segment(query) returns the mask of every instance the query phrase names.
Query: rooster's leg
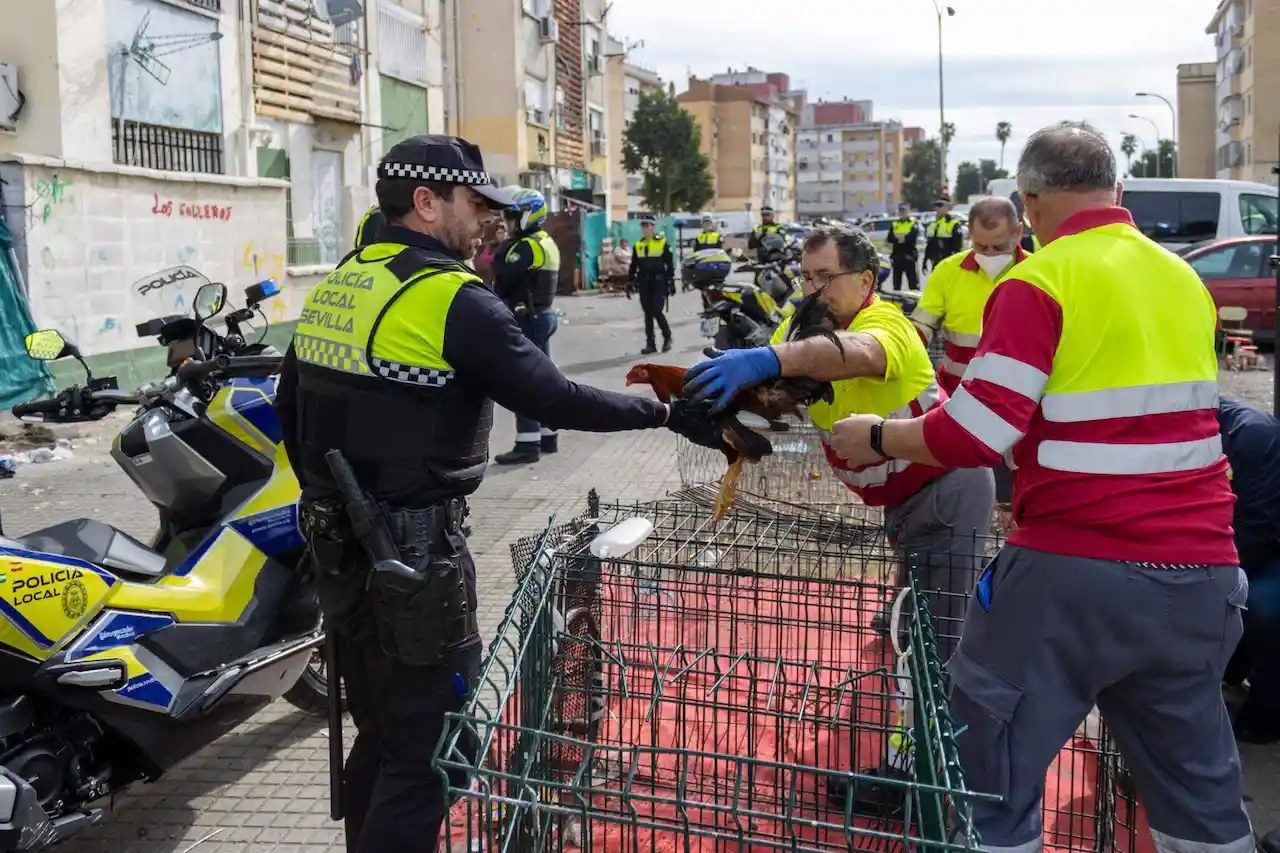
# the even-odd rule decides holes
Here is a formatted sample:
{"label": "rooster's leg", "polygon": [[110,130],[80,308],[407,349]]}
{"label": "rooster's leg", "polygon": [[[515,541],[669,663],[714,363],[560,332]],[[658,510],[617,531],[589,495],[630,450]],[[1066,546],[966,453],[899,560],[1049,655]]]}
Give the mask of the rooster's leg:
{"label": "rooster's leg", "polygon": [[737,483],[741,475],[744,463],[744,457],[739,456],[735,461],[729,464],[722,478],[715,502],[712,523],[719,523],[733,504],[736,496]]}

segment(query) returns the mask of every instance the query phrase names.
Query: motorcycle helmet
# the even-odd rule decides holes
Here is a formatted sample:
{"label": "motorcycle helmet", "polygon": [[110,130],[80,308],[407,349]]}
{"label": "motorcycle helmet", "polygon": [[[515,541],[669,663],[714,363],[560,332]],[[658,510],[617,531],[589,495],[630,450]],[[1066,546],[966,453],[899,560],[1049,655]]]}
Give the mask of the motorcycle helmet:
{"label": "motorcycle helmet", "polygon": [[682,263],[682,280],[699,287],[723,283],[727,278],[731,270],[731,261],[729,255],[722,249],[713,248],[697,251],[686,257]]}
{"label": "motorcycle helmet", "polygon": [[546,202],[542,194],[531,188],[516,188],[510,191],[515,202],[506,211],[508,218],[514,220],[518,218],[520,232],[541,227],[546,221],[548,214]]}

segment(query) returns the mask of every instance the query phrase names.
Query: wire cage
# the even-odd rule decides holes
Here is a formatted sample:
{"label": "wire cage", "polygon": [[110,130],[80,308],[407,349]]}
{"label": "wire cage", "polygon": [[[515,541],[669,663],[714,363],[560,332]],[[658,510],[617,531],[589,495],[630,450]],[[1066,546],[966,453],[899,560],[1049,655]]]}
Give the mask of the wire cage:
{"label": "wire cage", "polygon": [[[813,511],[791,515],[766,507],[739,507],[718,526],[710,522],[710,509],[678,499],[642,504],[590,504],[586,514],[511,547],[520,582],[484,669],[481,686],[462,713],[453,715],[437,761],[457,798],[444,849],[455,851],[841,850],[962,847],[977,842],[967,826],[974,795],[959,772],[937,647],[958,637],[955,602],[928,588],[918,568],[894,579],[894,552],[880,528]],[[1114,750],[1096,718],[1085,725],[1048,771],[1044,820],[1046,845],[1062,850],[1136,851],[1137,809]],[[833,792],[870,769],[895,765],[906,730],[915,776],[886,786],[894,794],[879,813],[857,817]],[[654,526],[636,549],[618,558],[591,546],[604,531],[636,517]],[[891,638],[875,626],[896,601],[895,579],[913,591],[899,602],[900,627]],[[974,544],[974,553],[994,548],[994,540]]]}
{"label": "wire cage", "polygon": [[[834,473],[824,451],[817,429],[806,415],[798,423],[790,422],[788,431],[770,434],[773,452],[759,462],[744,466],[737,493],[759,504],[766,502],[780,507],[817,508],[825,513],[841,515],[858,522],[880,524],[883,517],[881,509],[863,505]],[[725,471],[726,461],[722,452],[681,439],[677,442],[677,468],[683,488],[716,487]]]}
{"label": "wire cage", "polygon": [[[738,514],[712,526],[708,509],[678,501],[599,506],[512,549],[522,577],[482,677],[484,686],[463,712],[453,715],[436,762],[460,800],[452,812],[446,849],[510,851],[794,851],[964,849],[977,843],[969,818],[973,799],[960,773],[926,596],[903,595],[900,655],[869,624],[888,600],[887,586],[863,579],[882,550],[880,530],[835,519],[796,519]],[[897,756],[882,809],[859,817],[841,792]],[[653,528],[632,551],[613,557],[599,543],[627,525]]]}

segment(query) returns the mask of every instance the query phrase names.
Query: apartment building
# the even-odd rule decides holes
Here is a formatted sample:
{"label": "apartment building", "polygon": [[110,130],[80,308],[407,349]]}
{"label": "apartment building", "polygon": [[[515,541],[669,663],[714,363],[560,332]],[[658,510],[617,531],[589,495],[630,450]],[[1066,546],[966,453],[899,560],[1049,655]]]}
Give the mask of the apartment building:
{"label": "apartment building", "polygon": [[1271,169],[1277,162],[1277,149],[1280,145],[1280,103],[1273,95],[1280,82],[1280,58],[1275,49],[1275,36],[1280,33],[1280,0],[1221,0],[1205,32],[1214,37],[1217,53],[1215,102],[1216,106],[1215,173],[1218,178],[1241,179],[1275,183]]}
{"label": "apartment building", "polygon": [[0,177],[4,179],[2,215],[15,237],[16,276],[38,325],[61,328],[91,357],[105,359],[123,383],[154,376],[156,348],[133,332],[135,324],[161,315],[186,312],[203,277],[155,275],[159,271],[184,266],[229,286],[235,302],[243,286],[270,276],[285,287],[264,309],[276,333],[287,334],[308,290],[344,253],[359,217],[371,202],[375,165],[387,146],[409,134],[443,129],[443,50],[439,2],[424,0],[110,0],[53,2],[0,0],[0,12],[8,23],[0,32]]}
{"label": "apartment building", "polygon": [[607,181],[609,188],[609,210],[611,219],[619,221],[628,219],[645,209],[640,193],[642,179],[638,174],[628,173],[621,162],[625,128],[630,124],[643,93],[664,88],[665,84],[655,71],[627,62],[625,44],[619,40],[608,37],[607,42],[604,86],[608,120],[605,140],[607,159]]}
{"label": "apartment building", "polygon": [[802,218],[832,217],[845,218],[885,213],[895,208],[902,196],[902,159],[908,135],[900,123],[874,121],[871,101],[819,102],[805,106],[797,136],[797,213]]}
{"label": "apartment building", "polygon": [[1177,131],[1178,175],[1184,178],[1213,178],[1217,175],[1216,158],[1216,63],[1183,63],[1177,66]]}
{"label": "apartment building", "polygon": [[687,89],[676,100],[696,118],[702,131],[702,145],[711,165],[716,195],[709,208],[719,211],[757,211],[764,205],[772,206],[781,221],[794,220],[796,213],[795,182],[795,130],[799,105],[803,103],[803,93],[791,92],[787,75],[768,73],[751,68],[744,72],[729,72],[704,79],[690,77]]}

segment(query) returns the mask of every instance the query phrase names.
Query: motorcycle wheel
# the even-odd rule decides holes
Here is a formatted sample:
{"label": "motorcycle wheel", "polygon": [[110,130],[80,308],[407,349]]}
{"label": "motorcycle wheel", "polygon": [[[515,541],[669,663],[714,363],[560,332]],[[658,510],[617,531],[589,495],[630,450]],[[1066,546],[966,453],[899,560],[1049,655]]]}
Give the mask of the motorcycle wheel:
{"label": "motorcycle wheel", "polygon": [[[306,668],[295,684],[282,697],[295,707],[307,713],[322,717],[327,715],[329,690],[328,669],[324,654],[324,647],[320,646],[314,650]],[[344,712],[346,708],[346,699],[344,694],[342,701]]]}

